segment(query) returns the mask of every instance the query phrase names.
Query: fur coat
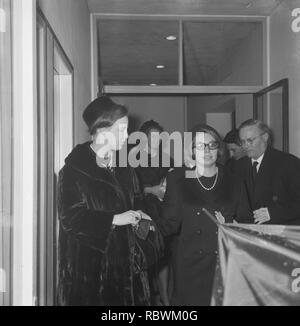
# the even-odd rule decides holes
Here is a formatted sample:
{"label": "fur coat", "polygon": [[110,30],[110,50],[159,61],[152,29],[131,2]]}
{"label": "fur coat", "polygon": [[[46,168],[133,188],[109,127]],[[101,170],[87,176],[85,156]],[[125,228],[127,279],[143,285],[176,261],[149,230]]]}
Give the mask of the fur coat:
{"label": "fur coat", "polygon": [[76,147],[65,161],[65,167],[60,171],[58,189],[58,212],[60,224],[59,241],[59,268],[57,298],[57,305],[95,306],[100,305],[118,306],[150,305],[150,294],[147,269],[149,265],[157,261],[162,249],[161,238],[157,229],[150,231],[146,239],[142,237],[137,237],[134,229],[131,225],[121,226],[113,226],[112,223],[114,215],[133,209],[142,209],[142,198],[133,169],[129,168],[115,168],[114,173],[107,169],[98,167],[95,154],[90,147],[90,142]]}

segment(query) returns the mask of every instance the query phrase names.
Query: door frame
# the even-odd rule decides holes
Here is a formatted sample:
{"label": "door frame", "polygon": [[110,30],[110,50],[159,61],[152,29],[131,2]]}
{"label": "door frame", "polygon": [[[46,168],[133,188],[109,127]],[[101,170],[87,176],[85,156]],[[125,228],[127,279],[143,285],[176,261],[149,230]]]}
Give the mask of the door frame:
{"label": "door frame", "polygon": [[[258,119],[258,114],[259,98],[274,90],[278,88],[282,88],[282,117],[283,137],[282,141],[283,147],[283,151],[289,152],[289,82],[288,78],[280,80],[265,88],[264,88],[257,92],[253,94],[253,115],[254,119]],[[267,108],[267,121],[263,121],[270,125],[270,113],[271,115],[270,109],[272,108]]]}
{"label": "door frame", "polygon": [[57,177],[55,174],[55,169],[56,165],[54,159],[57,152],[57,148],[55,148],[55,140],[59,138],[59,130],[60,126],[57,122],[58,116],[55,111],[54,94],[54,55],[55,51],[62,57],[65,65],[71,73],[72,96],[72,145],[74,148],[75,138],[74,89],[74,68],[51,26],[41,9],[37,6],[37,18],[42,21],[44,29],[44,56],[43,61],[44,67],[40,67],[43,71],[43,77],[44,98],[40,100],[38,111],[39,119],[37,129],[39,134],[38,155],[38,198],[37,202],[38,216],[37,226],[38,230],[37,249],[37,305],[44,306],[53,306],[56,302],[57,264],[57,241],[56,200]]}

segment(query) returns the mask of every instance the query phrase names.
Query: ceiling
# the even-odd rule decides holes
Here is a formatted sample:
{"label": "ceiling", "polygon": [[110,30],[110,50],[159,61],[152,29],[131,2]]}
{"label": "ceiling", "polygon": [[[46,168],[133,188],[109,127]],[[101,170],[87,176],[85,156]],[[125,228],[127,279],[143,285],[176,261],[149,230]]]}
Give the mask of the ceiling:
{"label": "ceiling", "polygon": [[[178,21],[111,19],[98,19],[99,75],[103,84],[108,85],[179,85],[179,46],[178,42],[179,26]],[[262,24],[255,22],[213,22],[185,21],[183,25],[183,69],[184,75],[183,81],[185,85],[220,85],[232,71],[232,65],[229,61],[237,54],[237,60],[243,55],[243,65],[251,64],[258,65],[262,62]],[[227,85],[260,85],[262,79],[258,76],[255,80],[250,73],[238,79],[231,79]],[[256,49],[249,55],[239,54],[247,42],[251,42],[251,46]],[[172,41],[165,40],[168,35],[176,36],[178,40]],[[163,65],[165,69],[157,69],[156,65]],[[257,56],[258,60],[253,60],[252,55]],[[261,72],[257,67],[252,69]]]}
{"label": "ceiling", "polygon": [[233,77],[229,78],[236,63],[234,60],[238,61],[242,56],[245,65],[249,64],[256,65],[260,63],[252,61],[253,51],[246,55],[243,52],[246,43],[250,43],[255,49],[255,54],[260,52],[260,58],[262,61],[262,38],[257,35],[262,36],[262,24],[254,22],[189,22],[184,25],[184,83],[187,85],[219,85],[225,83],[228,85],[259,85],[262,81],[260,76],[254,77],[249,75],[242,78]]}
{"label": "ceiling", "polygon": [[[109,85],[147,85],[151,84],[164,85],[178,85],[179,55],[178,42],[179,30],[178,15],[237,15],[264,16],[270,15],[283,0],[127,0],[87,0],[91,13],[107,14],[105,18],[97,17],[99,72],[100,82]],[[183,28],[183,37],[184,41],[183,58],[184,84],[191,85],[218,85],[230,75],[230,68],[228,63],[240,46],[249,39],[253,38],[254,29],[260,28],[260,36],[262,32],[261,24],[246,21],[234,22],[189,22],[186,16]],[[248,76],[245,76],[245,80],[231,81],[233,85],[254,85],[261,84],[261,75],[254,80],[247,80]],[[262,36],[253,43],[258,51],[262,50]],[[171,42],[164,40],[167,35],[176,35],[178,40]],[[176,15],[166,20],[156,15]],[[159,70],[155,68],[160,63],[167,68]],[[151,15],[146,18],[138,15]],[[256,60],[251,58],[252,64]],[[121,18],[114,15],[120,14]]]}
{"label": "ceiling", "polygon": [[89,6],[90,12],[94,13],[111,14],[135,14],[158,15],[260,15],[265,16],[270,15],[279,3],[285,0],[162,0],[87,0]]}
{"label": "ceiling", "polygon": [[[178,41],[169,42],[165,40],[165,36],[172,35],[178,36],[178,23],[173,21],[154,21],[132,20],[99,20],[98,25],[98,36],[100,46],[99,50],[100,74],[105,84],[116,85],[148,85],[152,83],[163,85],[174,85],[178,84]],[[155,65],[165,65],[165,69],[157,69]]]}

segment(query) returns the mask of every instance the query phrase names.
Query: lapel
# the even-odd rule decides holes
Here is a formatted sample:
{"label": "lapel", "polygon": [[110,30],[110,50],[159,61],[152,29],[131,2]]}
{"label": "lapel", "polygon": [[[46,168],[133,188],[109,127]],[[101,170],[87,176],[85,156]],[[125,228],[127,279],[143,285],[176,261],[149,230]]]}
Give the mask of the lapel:
{"label": "lapel", "polygon": [[247,159],[246,168],[246,177],[245,181],[247,190],[248,201],[249,201],[251,205],[251,209],[254,210],[258,208],[258,206],[264,206],[264,198],[266,185],[268,184],[272,176],[272,167],[274,163],[272,160],[272,149],[268,147],[266,150],[258,172],[255,185],[254,185],[253,181],[252,172],[252,163],[250,158]]}
{"label": "lapel", "polygon": [[246,176],[245,180],[248,196],[249,197],[251,198],[251,202],[252,201],[254,193],[254,187],[252,173],[252,163],[250,158],[247,158],[246,163]]}
{"label": "lapel", "polygon": [[255,187],[255,199],[258,200],[263,198],[266,186],[270,181],[272,177],[272,167],[275,163],[272,158],[272,149],[268,147],[263,158],[260,168],[258,172],[257,179]]}

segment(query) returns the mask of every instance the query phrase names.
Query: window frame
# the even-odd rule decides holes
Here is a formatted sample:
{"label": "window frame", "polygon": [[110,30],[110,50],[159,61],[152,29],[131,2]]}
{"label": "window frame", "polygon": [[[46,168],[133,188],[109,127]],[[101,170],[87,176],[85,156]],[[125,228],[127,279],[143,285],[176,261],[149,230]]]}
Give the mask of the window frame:
{"label": "window frame", "polygon": [[[91,83],[92,87],[91,94],[91,99],[96,98],[100,93],[113,94],[200,94],[252,94],[267,86],[269,81],[269,62],[268,58],[269,48],[268,42],[269,36],[269,21],[267,16],[252,16],[208,15],[142,15],[120,14],[105,14],[93,13],[90,20],[91,26]],[[124,19],[131,20],[135,19],[140,20],[176,20],[180,22],[179,35],[179,86],[132,86],[112,85],[98,86],[98,56],[97,19]],[[247,86],[193,86],[183,85],[183,23],[186,21],[213,22],[261,22],[263,30],[263,85]]]}

